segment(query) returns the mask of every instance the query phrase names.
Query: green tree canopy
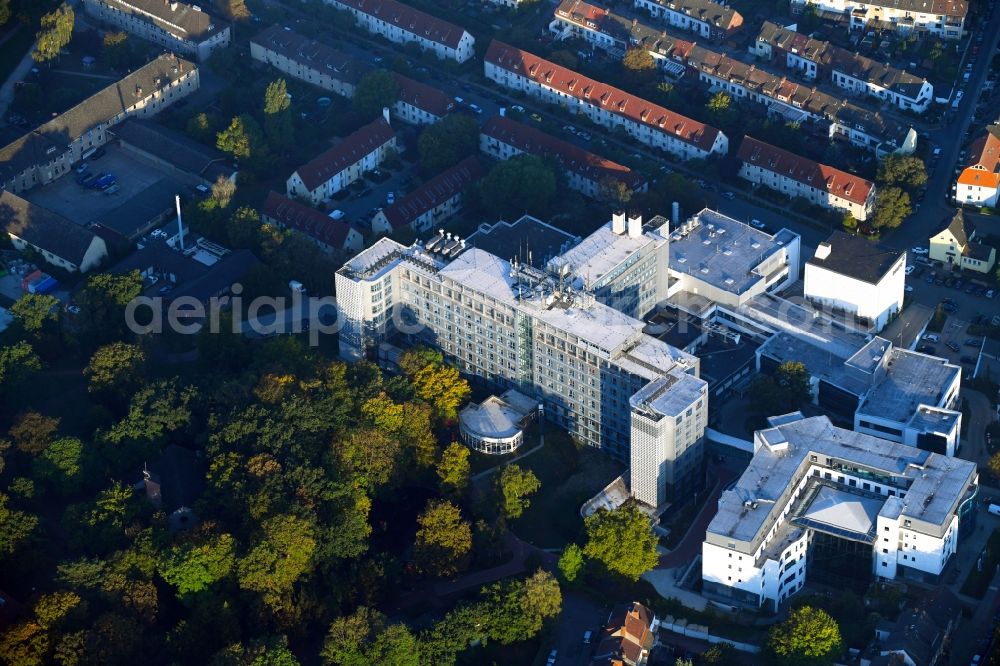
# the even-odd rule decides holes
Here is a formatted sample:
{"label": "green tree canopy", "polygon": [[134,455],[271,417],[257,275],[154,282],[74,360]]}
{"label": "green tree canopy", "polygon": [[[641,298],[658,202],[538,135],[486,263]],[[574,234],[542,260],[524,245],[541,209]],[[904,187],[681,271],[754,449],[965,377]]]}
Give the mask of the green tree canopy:
{"label": "green tree canopy", "polygon": [[0,493],[0,559],[14,552],[16,548],[28,538],[35,529],[38,523],[38,518],[31,514],[13,509],[7,506],[9,499],[7,495]]}
{"label": "green tree canopy", "polygon": [[465,445],[454,442],[447,447],[442,452],[436,471],[442,485],[447,490],[457,493],[463,492],[469,484],[470,462],[469,464],[470,451]]}
{"label": "green tree canopy", "polygon": [[635,581],[646,571],[656,566],[659,560],[656,548],[657,540],[648,516],[642,512],[634,502],[627,502],[612,512],[602,508],[584,519],[587,539],[583,552],[587,557],[601,562],[608,571]]}
{"label": "green tree canopy", "polygon": [[41,30],[37,35],[36,49],[32,54],[33,59],[40,63],[55,59],[60,55],[60,51],[71,42],[75,18],[75,14],[70,4],[64,3],[55,10],[42,16],[41,21]]}
{"label": "green tree canopy", "polygon": [[320,655],[323,663],[332,666],[367,666],[371,664],[389,664],[401,666],[420,666],[420,644],[407,627],[402,624],[387,625],[385,616],[377,611],[361,606],[350,615],[335,619],[329,629]]}
{"label": "green tree canopy", "polygon": [[792,609],[787,620],[772,627],[766,645],[766,651],[774,659],[775,663],[790,666],[809,665],[820,666],[834,663],[843,647],[839,626],[835,620],[823,610],[808,606]]}
{"label": "green tree canopy", "polygon": [[927,184],[928,176],[925,164],[920,158],[913,155],[904,155],[890,154],[879,163],[877,181],[880,186],[896,186],[910,192],[915,191]]}
{"label": "green tree canopy", "polygon": [[539,489],[541,484],[535,475],[531,470],[525,470],[514,464],[510,464],[504,467],[498,479],[498,487],[502,499],[504,516],[509,519],[515,519],[521,516],[523,512],[530,504],[528,497]]}
{"label": "green tree canopy", "polygon": [[413,555],[414,560],[420,570],[431,575],[442,576],[450,576],[459,571],[472,546],[471,528],[469,523],[462,518],[459,508],[450,502],[431,500],[424,511],[418,518],[418,528]]}
{"label": "green tree canopy", "polygon": [[18,323],[21,329],[26,333],[36,339],[40,333],[47,328],[51,329],[58,322],[60,303],[55,297],[47,294],[37,294],[25,293],[10,308],[10,313]]}
{"label": "green tree canopy", "polygon": [[801,361],[786,361],[779,366],[772,376],[760,376],[752,383],[751,400],[756,412],[769,416],[796,411],[811,401],[811,393],[810,374]]}
{"label": "green tree canopy", "polygon": [[584,557],[582,549],[576,543],[570,543],[564,549],[558,561],[558,568],[563,577],[568,582],[574,582],[584,566]]}
{"label": "green tree canopy", "polygon": [[355,110],[362,119],[369,120],[380,116],[383,108],[392,108],[400,96],[400,87],[395,77],[389,71],[382,69],[375,69],[366,73],[357,83],[352,101]]}
{"label": "green tree canopy", "polygon": [[[0,397],[10,397],[37,371],[41,369],[41,363],[29,342],[21,341],[10,346],[0,347]],[[0,413],[3,412],[3,401],[0,401]]]}
{"label": "green tree canopy", "polygon": [[485,592],[490,610],[489,614],[488,633],[489,637],[503,644],[509,644],[536,635],[541,629],[546,619],[557,617],[560,613],[562,598],[559,584],[551,574],[539,569],[535,574],[523,581],[518,580],[507,583],[497,583],[488,587]]}
{"label": "green tree canopy", "polygon": [[144,283],[138,269],[126,274],[118,275],[107,273],[98,273],[88,278],[86,287],[77,300],[81,309],[80,319],[88,341],[100,344],[124,338],[127,332],[125,313],[128,305],[142,293]]}
{"label": "green tree canopy", "polygon": [[63,437],[52,442],[33,463],[34,477],[58,492],[64,494],[72,494],[79,491],[87,481],[94,468],[93,454],[79,438]]}
{"label": "green tree canopy", "polygon": [[158,571],[165,581],[175,587],[179,596],[202,591],[215,582],[225,577],[232,571],[235,561],[235,539],[229,534],[210,534],[203,524],[196,533],[174,544],[164,552],[158,565]]}
{"label": "green tree canopy", "polygon": [[124,69],[128,64],[131,57],[131,52],[128,40],[128,34],[123,31],[109,31],[104,34],[102,41],[102,56],[109,66],[115,69]]}
{"label": "green tree canopy", "polygon": [[285,80],[281,78],[270,83],[265,91],[264,106],[264,130],[271,148],[277,151],[287,150],[294,143],[294,125],[291,113],[291,101],[288,94]]}
{"label": "green tree canopy", "polygon": [[892,229],[900,226],[912,211],[909,194],[896,185],[877,189],[873,213],[869,219],[872,226],[877,229]]}
{"label": "green tree canopy", "polygon": [[519,213],[543,214],[555,199],[557,182],[556,175],[552,168],[536,155],[521,154],[499,163],[479,183],[477,187],[483,208],[501,215],[511,215]]}
{"label": "green tree canopy", "polygon": [[418,150],[422,167],[430,173],[438,173],[477,152],[479,148],[479,126],[473,118],[462,114],[451,114],[423,130],[418,139]]}
{"label": "green tree canopy", "polygon": [[117,399],[124,399],[132,395],[145,379],[147,358],[145,352],[140,346],[121,342],[116,342],[100,347],[95,351],[83,373],[89,379],[88,392],[109,396]]}
{"label": "green tree canopy", "polygon": [[217,148],[240,159],[258,158],[263,156],[263,132],[255,119],[250,114],[241,114],[234,117],[227,128],[218,133],[216,143]]}
{"label": "green tree canopy", "polygon": [[296,581],[308,572],[316,545],[313,524],[294,515],[279,515],[265,521],[262,525],[262,535],[250,552],[237,562],[237,573],[240,585],[244,589],[261,593],[267,602],[275,601],[283,594],[289,592]]}

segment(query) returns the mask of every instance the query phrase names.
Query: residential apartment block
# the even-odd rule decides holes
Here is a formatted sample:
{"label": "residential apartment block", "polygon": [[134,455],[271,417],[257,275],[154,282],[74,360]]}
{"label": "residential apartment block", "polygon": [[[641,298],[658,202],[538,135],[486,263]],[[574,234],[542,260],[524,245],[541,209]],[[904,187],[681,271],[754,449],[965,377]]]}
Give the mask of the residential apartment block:
{"label": "residential apartment block", "polygon": [[347,222],[343,220],[336,220],[315,209],[290,199],[274,191],[270,191],[261,210],[261,220],[282,229],[289,229],[305,235],[327,254],[362,250],[364,243],[363,236]]}
{"label": "residential apartment block", "polygon": [[[408,247],[384,238],[345,264],[336,274],[341,353],[347,359],[361,358],[391,334],[434,346],[465,374],[497,388],[513,388],[543,404],[546,420],[564,428],[580,442],[601,448],[615,457],[645,461],[632,482],[644,502],[680,501],[703,484],[702,439],[707,410],[706,383],[698,378],[698,359],[643,333],[644,323],[601,302],[572,279],[563,267],[556,274],[522,262],[505,260],[449,236],[437,236],[426,244]],[[610,222],[599,233],[614,233],[631,247],[637,244],[665,247],[662,228],[645,229],[637,217],[630,227]],[[632,421],[630,399],[651,383],[657,387],[640,394],[645,421]],[[664,482],[655,477],[667,470],[666,455],[681,454]],[[647,434],[646,421],[657,426]]]}
{"label": "residential apartment block", "polygon": [[962,0],[791,0],[792,11],[801,11],[810,4],[820,11],[831,12],[848,16],[851,30],[890,29],[905,35],[912,33],[927,34],[941,38],[959,40],[963,34],[964,22],[968,12],[968,3]]}
{"label": "residential apartment block", "polygon": [[87,151],[105,145],[110,139],[109,128],[130,117],[148,118],[197,90],[200,82],[198,68],[194,63],[171,55],[162,55],[9,144],[0,150],[0,187],[16,194],[35,186],[49,183],[70,171],[71,165],[80,160]]}
{"label": "residential apartment block", "polygon": [[954,266],[961,269],[985,274],[991,272],[996,262],[996,249],[982,243],[978,237],[977,230],[971,222],[965,219],[963,211],[958,209],[949,224],[929,238],[929,258],[943,263],[949,267]]}
{"label": "residential apartment block", "polygon": [[781,60],[786,67],[800,72],[808,79],[828,79],[839,87],[855,95],[866,95],[892,104],[901,109],[921,113],[925,112],[934,98],[934,87],[927,80],[898,69],[771,22],[765,21],[752,49],[756,55],[769,61]]}
{"label": "residential apartment block", "polygon": [[561,166],[566,174],[568,187],[591,198],[602,196],[603,189],[615,183],[621,183],[634,192],[644,192],[649,188],[645,177],[625,166],[611,161],[522,123],[513,120],[502,114],[487,120],[480,132],[480,148],[483,153],[499,160],[505,160],[523,153],[553,160]]}
{"label": "residential apartment block", "polygon": [[108,254],[105,241],[93,232],[49,210],[36,205],[8,191],[0,191],[0,233],[4,233],[18,251],[32,250],[49,263],[70,272],[85,273],[99,266]]}
{"label": "residential apartment block", "polygon": [[389,234],[398,229],[409,228],[419,233],[427,231],[451,217],[461,209],[466,191],[485,175],[485,171],[476,156],[470,156],[424,183],[418,188],[376,214],[371,223],[373,234]]}
{"label": "residential apartment block", "polygon": [[736,99],[763,105],[770,114],[792,122],[802,123],[806,128],[834,140],[842,140],[862,149],[871,151],[880,159],[889,153],[910,154],[916,149],[917,133],[915,129],[899,123],[879,113],[862,108],[847,101],[772,73],[755,65],[751,65],[695,44],[687,54],[687,64],[698,73],[699,80],[707,84],[712,91],[725,90]]}
{"label": "residential apartment block", "polygon": [[167,50],[183,54],[203,62],[216,50],[228,46],[231,38],[231,30],[229,24],[206,11],[200,5],[174,0],[84,0],[85,9],[92,16],[160,46]]}
{"label": "residential apartment block", "polygon": [[710,0],[634,0],[634,6],[647,12],[652,16],[672,27],[691,32],[702,38],[720,41],[730,36],[743,26],[743,17],[737,12],[724,4],[717,3]]}
{"label": "residential apartment block", "polygon": [[955,199],[958,204],[968,204],[991,207],[1000,206],[1000,166],[1000,124],[995,124],[985,128],[982,133],[974,140],[969,149],[969,161],[959,175],[955,188]]}
{"label": "residential apartment block", "polygon": [[387,151],[397,149],[396,135],[388,121],[388,111],[384,110],[385,116],[359,129],[320,155],[296,170],[287,180],[287,196],[295,198],[301,198],[317,206],[362,177],[363,173],[379,166],[385,158]]}
{"label": "residential apartment block", "polygon": [[847,580],[910,580],[937,583],[961,540],[975,525],[975,505],[979,487],[976,464],[832,426],[827,416],[804,418],[799,412],[769,419],[770,427],[755,432],[753,460],[732,489],[724,491],[718,502],[718,511],[708,527],[702,549],[703,594],[726,603],[755,609],[767,606],[773,610],[800,590],[810,576],[819,575],[827,584]]}
{"label": "residential apartment block", "polygon": [[906,252],[894,249],[837,230],[825,241],[819,244],[814,255],[805,262],[804,277],[804,298],[822,308],[851,314],[860,325],[878,332],[902,309],[904,299]]}
{"label": "residential apartment block", "polygon": [[350,12],[360,26],[369,32],[380,35],[390,41],[399,44],[415,42],[425,51],[432,51],[438,58],[452,60],[462,63],[474,56],[474,39],[470,33],[458,26],[394,0],[323,0],[336,8]]}
{"label": "residential apartment block", "polygon": [[739,176],[752,183],[762,185],[791,197],[799,197],[825,208],[841,210],[851,214],[858,221],[866,220],[874,204],[875,196],[875,187],[874,183],[835,168],[813,161],[746,135],[742,142],[737,156],[741,163]]}
{"label": "residential apartment block", "polygon": [[600,49],[617,58],[622,58],[628,49],[638,47],[644,48],[654,59],[659,67],[677,78],[684,72],[683,59],[673,55],[692,43],[667,35],[665,31],[615,13],[608,9],[579,0],[562,0],[554,12],[553,20],[549,25],[549,30],[556,39],[563,40],[572,38],[583,39],[595,48]]}
{"label": "residential apartment block", "polygon": [[267,64],[292,77],[344,97],[353,98],[354,88],[368,67],[350,55],[279,25],[273,25],[254,36],[250,42],[251,58]]}
{"label": "residential apartment block", "polygon": [[[312,84],[343,97],[352,98],[357,84],[364,75],[375,68],[347,54],[280,26],[272,26],[251,39],[251,56],[258,61],[266,63],[295,78]],[[399,98],[392,108],[393,115],[401,121],[411,124],[431,124],[441,119],[453,108],[454,103],[449,96],[437,89],[399,74],[391,72],[399,87]]]}
{"label": "residential apartment block", "polygon": [[594,123],[612,129],[619,127],[635,139],[653,148],[660,149],[684,159],[704,159],[714,154],[725,155],[728,151],[728,138],[719,130],[681,115],[648,101],[501,42],[493,40],[485,56],[485,77],[507,88],[519,91],[584,115]]}

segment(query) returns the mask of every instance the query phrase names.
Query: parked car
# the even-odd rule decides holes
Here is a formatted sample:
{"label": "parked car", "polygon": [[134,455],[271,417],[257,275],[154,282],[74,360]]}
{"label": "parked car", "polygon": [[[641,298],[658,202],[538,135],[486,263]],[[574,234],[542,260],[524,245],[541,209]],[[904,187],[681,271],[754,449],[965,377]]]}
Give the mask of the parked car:
{"label": "parked car", "polygon": [[909,276],[910,275],[914,272],[916,266],[910,265],[906,267],[905,271],[905,275]]}
{"label": "parked car", "polygon": [[933,346],[924,344],[926,345],[920,345],[917,349],[918,352],[930,355],[936,355],[936,350]]}
{"label": "parked car", "polygon": [[75,172],[78,174],[82,174],[89,169],[89,164],[86,162],[79,162],[75,167]]}
{"label": "parked car", "polygon": [[576,130],[573,126],[569,125],[564,125],[562,129],[567,132],[571,133],[572,134],[576,134]]}
{"label": "parked car", "polygon": [[393,205],[395,202],[395,193],[391,191],[386,195],[386,200],[388,205]]}
{"label": "parked car", "polygon": [[478,115],[481,115],[483,112],[482,108],[478,106],[478,105],[474,103],[471,103],[468,105],[471,110]]}
{"label": "parked car", "polygon": [[512,105],[511,108],[514,111],[516,111],[520,113],[525,113],[525,109],[523,106],[519,105]]}
{"label": "parked car", "polygon": [[958,352],[960,351],[960,347],[956,344],[953,342],[949,342],[945,344],[948,348],[954,352]]}
{"label": "parked car", "polygon": [[727,199],[728,200],[732,200],[735,198],[735,194],[733,192],[727,191],[722,194],[723,198]]}
{"label": "parked car", "polygon": [[77,179],[77,183],[83,186],[88,186],[97,176],[93,173],[86,173]]}
{"label": "parked car", "polygon": [[922,336],[921,340],[927,342],[936,343],[940,341],[940,336],[933,333],[929,333]]}
{"label": "parked car", "polygon": [[921,247],[914,247],[910,250],[912,254],[921,255],[926,255],[930,252],[927,248]]}
{"label": "parked car", "polygon": [[591,141],[593,137],[589,132],[585,131],[578,131],[576,135],[585,141]]}
{"label": "parked car", "polygon": [[980,347],[981,343],[982,343],[982,339],[978,337],[971,337],[966,339],[963,343],[963,345],[975,347]]}
{"label": "parked car", "polygon": [[760,221],[756,219],[751,219],[750,221],[750,225],[755,228],[759,230],[761,230],[765,229],[765,225]]}
{"label": "parked car", "polygon": [[542,122],[542,117],[537,113],[531,113],[530,118],[534,121],[540,123]]}

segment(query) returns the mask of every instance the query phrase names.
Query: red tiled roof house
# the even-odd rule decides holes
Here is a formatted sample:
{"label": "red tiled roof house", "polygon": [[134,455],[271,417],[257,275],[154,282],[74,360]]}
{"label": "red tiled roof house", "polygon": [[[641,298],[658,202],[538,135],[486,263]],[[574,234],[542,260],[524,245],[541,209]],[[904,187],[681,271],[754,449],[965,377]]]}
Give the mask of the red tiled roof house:
{"label": "red tiled roof house", "polygon": [[596,124],[612,129],[620,127],[632,137],[652,148],[660,149],[684,159],[704,159],[713,154],[725,155],[728,151],[728,139],[721,131],[614,87],[600,82],[494,39],[484,58],[485,77],[507,88],[520,91],[546,102],[556,104],[583,115]]}
{"label": "red tiled roof house", "polygon": [[875,186],[872,182],[832,167],[819,163],[750,137],[745,136],[739,150],[738,157],[741,162],[739,176],[755,184],[759,184],[792,197],[800,197],[825,208],[837,209],[849,212],[859,221],[867,219],[875,200]]}
{"label": "red tiled roof house", "polygon": [[387,116],[364,126],[309,162],[299,167],[287,180],[287,196],[294,198],[302,198],[314,205],[318,205],[360,178],[364,172],[374,169],[382,163],[389,149],[397,150],[396,135],[387,121]]}
{"label": "red tiled roof house", "polygon": [[342,251],[360,251],[364,245],[362,235],[343,220],[336,220],[315,209],[290,199],[276,192],[270,191],[261,211],[262,220],[283,229],[290,229],[303,234],[308,237],[327,254]]}
{"label": "red tiled roof house", "polygon": [[564,169],[570,188],[592,198],[599,197],[602,187],[613,181],[621,182],[634,192],[642,192],[648,189],[647,181],[643,176],[627,167],[587,151],[573,144],[563,141],[532,127],[503,116],[494,116],[485,123],[480,134],[480,148],[483,153],[499,160],[505,160],[522,153],[553,159]]}

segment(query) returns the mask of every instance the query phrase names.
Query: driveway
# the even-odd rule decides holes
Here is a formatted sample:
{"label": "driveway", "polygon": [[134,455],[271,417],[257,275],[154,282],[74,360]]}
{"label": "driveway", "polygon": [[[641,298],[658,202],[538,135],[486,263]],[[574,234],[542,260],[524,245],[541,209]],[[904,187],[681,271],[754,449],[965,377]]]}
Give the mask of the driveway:
{"label": "driveway", "polygon": [[[583,666],[589,664],[592,653],[596,646],[600,629],[607,621],[610,609],[601,606],[582,594],[571,590],[564,593],[562,609],[555,632],[553,644],[543,646],[546,656],[553,647],[558,651],[557,664]],[[583,643],[583,633],[588,630],[593,632],[591,644]]]}

